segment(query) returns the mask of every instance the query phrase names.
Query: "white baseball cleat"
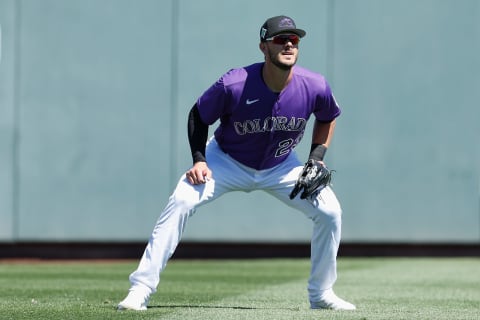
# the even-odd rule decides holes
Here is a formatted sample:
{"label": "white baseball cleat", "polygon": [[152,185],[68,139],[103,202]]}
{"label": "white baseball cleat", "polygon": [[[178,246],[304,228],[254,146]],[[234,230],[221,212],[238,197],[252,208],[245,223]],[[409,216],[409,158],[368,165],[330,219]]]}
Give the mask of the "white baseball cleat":
{"label": "white baseball cleat", "polygon": [[319,301],[310,301],[311,309],[322,309],[343,310],[356,310],[356,306],[340,298],[334,293],[332,289],[325,291],[321,296]]}
{"label": "white baseball cleat", "polygon": [[120,302],[117,306],[117,310],[129,310],[142,311],[147,310],[147,306],[151,292],[151,289],[140,286],[137,286],[130,288],[129,292],[126,298]]}

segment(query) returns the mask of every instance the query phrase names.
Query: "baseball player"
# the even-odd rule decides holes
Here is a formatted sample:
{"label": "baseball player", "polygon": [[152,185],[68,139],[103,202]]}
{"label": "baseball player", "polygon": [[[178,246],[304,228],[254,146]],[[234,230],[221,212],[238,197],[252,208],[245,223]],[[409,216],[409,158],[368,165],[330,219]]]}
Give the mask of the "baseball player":
{"label": "baseball player", "polygon": [[[307,121],[313,114],[314,120],[311,149],[308,159],[321,164],[331,141],[335,126],[335,120],[341,113],[328,84],[323,76],[296,65],[300,40],[307,32],[296,27],[295,22],[287,16],[276,16],[266,20],[260,30],[260,49],[264,56],[264,62],[230,70],[199,97],[188,115],[188,136],[194,165],[181,177],[164,210],[159,216],[138,267],[130,276],[131,287],[126,298],[118,304],[118,309],[146,310],[150,296],[156,291],[160,281],[160,274],[177,247],[189,217],[201,206],[216,199],[227,192],[263,190],[289,206],[302,212],[313,222],[313,234],[311,240],[311,272],[308,282],[308,292],[311,309],[354,310],[356,306],[337,297],[332,288],[336,280],[336,259],[341,233],[341,207],[332,189],[328,185],[310,197],[295,197],[291,199],[290,194],[301,174],[304,162],[299,160],[294,149],[303,137]],[[208,139],[208,127],[220,120],[212,138]]]}

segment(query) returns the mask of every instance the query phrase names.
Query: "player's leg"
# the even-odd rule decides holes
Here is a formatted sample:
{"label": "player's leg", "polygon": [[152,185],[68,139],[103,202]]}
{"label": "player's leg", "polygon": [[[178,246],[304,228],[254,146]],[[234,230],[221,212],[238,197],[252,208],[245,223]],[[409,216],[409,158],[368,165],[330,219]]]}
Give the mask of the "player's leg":
{"label": "player's leg", "polygon": [[299,196],[292,200],[288,197],[304,165],[297,158],[293,153],[286,161],[274,169],[276,171],[270,173],[266,182],[266,191],[282,201],[287,205],[304,213],[313,223],[313,231],[311,241],[311,272],[308,284],[309,299],[313,308],[354,309],[354,306],[336,297],[332,290],[334,284],[337,278],[337,266],[336,261],[341,235],[341,218],[342,212],[341,207],[332,189],[329,187],[324,188],[317,196],[307,199],[302,200]]}
{"label": "player's leg", "polygon": [[[210,181],[205,184],[199,185],[191,185],[183,175],[178,183],[175,190],[169,198],[167,205],[161,213],[157,220],[142,257],[136,270],[130,274],[129,278],[131,285],[131,292],[139,292],[144,296],[149,295],[155,292],[160,280],[160,273],[165,267],[168,261],[176,249],[180,241],[188,219],[194,212],[197,206],[207,199],[215,196],[214,191],[214,184]],[[128,307],[124,302],[118,305]],[[144,301],[145,309],[148,301]],[[128,309],[137,309],[131,307]],[[139,300],[134,298],[134,301]]]}
{"label": "player's leg", "polygon": [[[227,192],[244,188],[243,183],[248,183],[241,169],[224,153],[218,147],[214,140],[207,145],[207,154],[208,164],[213,174],[212,179],[201,185],[191,185],[183,175],[179,181],[166,206],[158,218],[138,267],[129,277],[131,284],[130,293],[125,300],[119,304],[119,309],[145,310],[150,294],[155,292],[160,280],[160,274],[173,254],[181,238],[188,219],[198,207],[215,199]],[[237,179],[229,179],[233,174]]]}
{"label": "player's leg", "polygon": [[142,257],[136,270],[130,274],[129,278],[131,285],[129,293],[125,299],[119,303],[118,309],[146,310],[150,295],[155,292],[160,280],[160,273],[165,267],[169,259],[173,254],[181,238],[188,219],[193,214],[195,209],[202,201],[206,201],[215,197],[214,188],[214,183],[209,180],[206,184],[198,185],[190,185],[184,175],[178,183],[165,208],[160,215],[157,220]]}

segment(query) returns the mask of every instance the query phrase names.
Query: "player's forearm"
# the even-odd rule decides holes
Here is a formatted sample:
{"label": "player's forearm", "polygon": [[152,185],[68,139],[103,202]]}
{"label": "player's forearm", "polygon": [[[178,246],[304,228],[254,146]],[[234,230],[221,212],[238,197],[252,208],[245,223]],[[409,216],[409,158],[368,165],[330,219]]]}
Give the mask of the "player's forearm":
{"label": "player's forearm", "polygon": [[330,122],[325,122],[315,121],[312,137],[312,143],[309,158],[317,160],[322,161],[329,146],[332,139],[335,127],[336,119]]}
{"label": "player's forearm", "polygon": [[312,137],[312,144],[320,144],[326,146],[324,147],[329,147],[331,141],[334,133],[335,128],[336,120],[334,120],[330,122],[325,122],[315,121]]}
{"label": "player's forearm", "polygon": [[208,137],[208,125],[201,120],[199,112],[196,103],[190,111],[188,118],[188,138],[190,146],[192,157],[193,163],[200,162],[206,162],[206,157],[205,152],[206,148],[206,144]]}

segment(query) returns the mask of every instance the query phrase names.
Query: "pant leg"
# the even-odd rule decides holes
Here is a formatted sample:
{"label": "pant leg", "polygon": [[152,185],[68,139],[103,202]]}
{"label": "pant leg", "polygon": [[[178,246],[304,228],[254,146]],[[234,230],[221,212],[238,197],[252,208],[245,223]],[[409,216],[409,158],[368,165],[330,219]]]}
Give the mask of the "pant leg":
{"label": "pant leg", "polygon": [[335,195],[331,188],[327,187],[321,191],[319,195],[314,199],[312,204],[317,208],[313,216],[313,231],[311,243],[311,260],[312,262],[310,278],[308,284],[308,288],[310,301],[319,301],[320,297],[320,292],[332,288],[337,278],[337,265],[336,261],[341,237],[341,208]]}
{"label": "pant leg", "polygon": [[204,185],[194,186],[190,185],[186,179],[182,177],[173,193],[169,198],[167,205],[157,220],[145,250],[138,266],[137,270],[132,273],[129,278],[132,286],[141,284],[150,288],[152,292],[155,292],[160,280],[160,273],[165,267],[168,261],[173,254],[181,238],[188,219],[194,212],[196,207],[210,195],[212,195],[213,183],[208,182]]}
{"label": "pant leg", "polygon": [[[227,192],[237,190],[244,190],[248,189],[250,181],[248,176],[242,168],[219,148],[215,140],[211,140],[207,147],[207,159],[209,167],[212,171],[212,179],[201,185],[191,185],[183,174],[180,179],[165,208],[158,218],[145,250],[137,268],[129,277],[132,286],[141,285],[149,287],[152,293],[155,292],[160,281],[160,274],[173,254],[182,236],[189,217],[193,214],[198,207],[212,201]],[[232,175],[236,179],[231,179]]]}
{"label": "pant leg", "polygon": [[308,283],[308,289],[310,301],[319,301],[320,291],[332,288],[337,278],[336,268],[337,269],[336,260],[340,242],[341,234],[341,216],[342,212],[341,207],[332,189],[329,187],[324,188],[317,196],[312,199],[307,199],[301,200],[299,194],[295,199],[291,200],[289,195],[304,165],[297,158],[293,153],[286,161],[275,168],[275,172],[271,172],[265,181],[267,192],[271,194],[289,206],[303,212],[313,223],[313,231],[311,239],[311,271]]}

